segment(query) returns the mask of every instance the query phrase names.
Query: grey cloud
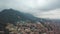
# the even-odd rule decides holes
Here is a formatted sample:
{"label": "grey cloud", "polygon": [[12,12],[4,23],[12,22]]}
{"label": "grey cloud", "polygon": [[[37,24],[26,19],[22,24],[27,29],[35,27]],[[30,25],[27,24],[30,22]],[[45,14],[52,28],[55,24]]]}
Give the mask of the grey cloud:
{"label": "grey cloud", "polygon": [[[22,11],[23,12],[30,13],[37,16],[37,15],[40,16],[43,12],[47,12],[50,13],[48,11],[54,10],[60,8],[60,0],[49,0],[49,2],[46,0],[47,2],[47,3],[42,5],[41,3],[39,6],[35,4],[36,5],[32,5],[35,3],[32,3],[36,0],[31,1],[33,0],[0,0],[0,10],[12,8],[18,10]],[[42,6],[43,7],[40,6],[41,4]],[[45,0],[43,0],[43,1],[44,1]],[[41,13],[41,14],[40,15],[40,13]]]}
{"label": "grey cloud", "polygon": [[60,0],[56,0],[58,1],[56,2],[53,1],[53,2],[49,4],[50,3],[46,4],[46,6],[41,9],[39,6],[39,10],[47,11],[56,9],[60,8]]}
{"label": "grey cloud", "polygon": [[[24,10],[25,8],[28,9],[30,8],[25,6],[27,5],[22,6],[24,5],[22,4],[27,2],[21,2],[21,0],[0,0],[0,8],[11,8],[20,9]],[[60,8],[60,0],[51,0],[51,2],[50,2],[44,6],[42,7],[38,7],[35,9],[45,11],[54,9],[59,8]],[[23,1],[24,1],[25,0],[23,0]],[[26,0],[26,1],[27,1],[28,0]],[[20,1],[20,2],[19,3],[19,1]],[[41,4],[40,3],[40,5],[41,5]],[[19,6],[18,7],[18,5],[19,5]],[[31,8],[31,10],[32,10],[32,9]]]}

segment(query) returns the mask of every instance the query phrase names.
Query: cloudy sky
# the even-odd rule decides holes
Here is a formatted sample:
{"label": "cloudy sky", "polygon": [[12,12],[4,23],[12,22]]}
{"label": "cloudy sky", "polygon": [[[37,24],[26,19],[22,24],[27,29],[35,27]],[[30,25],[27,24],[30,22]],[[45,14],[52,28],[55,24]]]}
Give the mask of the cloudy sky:
{"label": "cloudy sky", "polygon": [[60,19],[60,0],[0,0],[0,10],[12,8],[18,10],[22,12],[29,13],[37,17],[41,18],[45,18],[56,19]]}

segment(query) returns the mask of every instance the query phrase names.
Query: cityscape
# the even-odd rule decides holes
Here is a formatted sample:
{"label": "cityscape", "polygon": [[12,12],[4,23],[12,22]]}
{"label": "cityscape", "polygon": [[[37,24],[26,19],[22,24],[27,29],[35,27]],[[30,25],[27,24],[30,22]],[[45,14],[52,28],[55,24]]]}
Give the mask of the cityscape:
{"label": "cityscape", "polygon": [[60,0],[0,0],[0,34],[60,34]]}

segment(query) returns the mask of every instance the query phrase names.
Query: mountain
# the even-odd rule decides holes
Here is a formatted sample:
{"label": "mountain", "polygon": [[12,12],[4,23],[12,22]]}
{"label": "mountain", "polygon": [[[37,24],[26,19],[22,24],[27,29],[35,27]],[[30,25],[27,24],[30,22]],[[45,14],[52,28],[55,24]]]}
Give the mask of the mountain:
{"label": "mountain", "polygon": [[23,13],[19,11],[12,9],[5,9],[1,11],[0,14],[0,23],[2,24],[11,23],[15,24],[19,21],[29,21],[34,23],[34,21],[35,23],[37,18],[32,15],[27,13]]}
{"label": "mountain", "polygon": [[[44,27],[48,27],[47,28],[52,30],[52,28],[49,24],[48,26],[47,23],[53,23],[53,19],[52,21],[48,19],[39,18],[35,17],[32,15],[27,13],[23,13],[20,11],[12,9],[5,9],[1,11],[0,14],[0,29],[6,28],[5,27],[7,23],[10,23],[16,25],[16,23],[19,23],[17,22],[22,23],[39,23],[37,24],[42,23],[39,25],[43,25]],[[55,23],[55,22],[54,21],[54,23]],[[46,24],[45,25],[45,23],[46,23]]]}

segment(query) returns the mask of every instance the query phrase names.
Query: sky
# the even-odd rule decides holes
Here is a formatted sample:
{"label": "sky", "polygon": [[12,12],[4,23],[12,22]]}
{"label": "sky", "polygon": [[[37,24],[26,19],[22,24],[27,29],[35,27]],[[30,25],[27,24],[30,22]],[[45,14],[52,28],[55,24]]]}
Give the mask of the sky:
{"label": "sky", "polygon": [[35,16],[36,17],[41,18],[45,18],[56,19],[60,19],[60,0],[0,0],[0,11],[4,9],[7,9],[12,8],[18,10],[22,12],[29,13]]}

